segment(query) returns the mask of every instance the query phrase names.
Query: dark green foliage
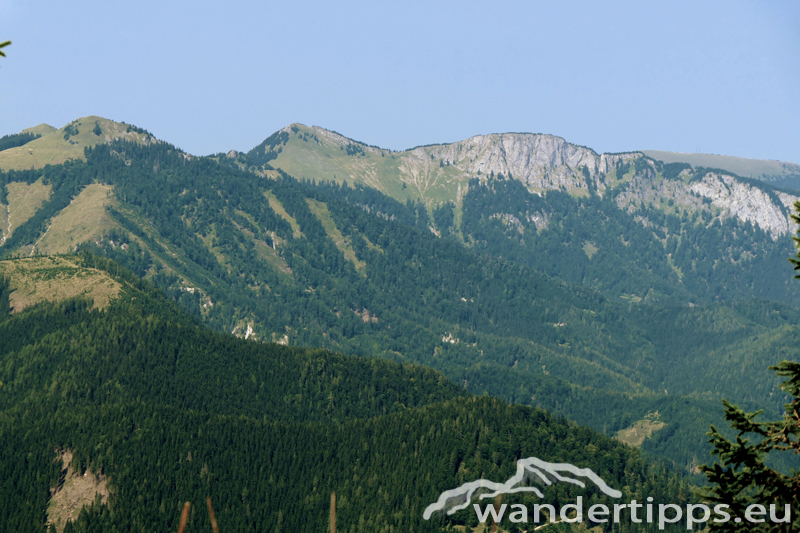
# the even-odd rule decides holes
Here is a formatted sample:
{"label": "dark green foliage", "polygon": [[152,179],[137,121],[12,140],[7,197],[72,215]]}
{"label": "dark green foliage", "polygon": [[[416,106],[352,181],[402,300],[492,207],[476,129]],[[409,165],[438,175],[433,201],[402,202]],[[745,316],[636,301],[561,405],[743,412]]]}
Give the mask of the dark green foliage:
{"label": "dark green foliage", "polygon": [[41,134],[23,133],[18,134],[13,134],[0,137],[0,151],[24,145],[31,141],[41,137]]}
{"label": "dark green foliage", "polygon": [[315,188],[323,192],[325,196],[335,198],[360,208],[372,215],[401,224],[413,226],[416,222],[416,204],[405,205],[390,197],[381,193],[375,189],[356,183],[351,188],[346,181],[341,186],[331,182],[320,182]]}
{"label": "dark green foliage", "polygon": [[454,211],[455,205],[451,202],[446,202],[433,209],[433,215],[436,226],[443,234],[447,234],[453,229],[454,219]]}
{"label": "dark green foliage", "polygon": [[269,161],[276,158],[282,149],[281,147],[287,143],[290,135],[285,131],[281,131],[273,134],[260,144],[247,153],[247,157],[249,164],[258,167],[268,164]]}
{"label": "dark green foliage", "polygon": [[768,181],[770,185],[774,186],[776,189],[784,191],[794,195],[797,195],[800,188],[800,174],[790,174],[779,178],[769,177]]}
{"label": "dark green foliage", "polygon": [[366,156],[363,148],[360,144],[354,143],[350,143],[345,147],[341,147],[346,151],[347,155],[352,156]]}
{"label": "dark green foliage", "polygon": [[[794,211],[791,216],[792,220],[796,223],[800,224],[800,202],[795,202]],[[796,271],[800,270],[800,251],[795,256],[790,258],[789,261],[793,264],[795,272]],[[796,247],[800,250],[800,229],[793,238]],[[800,278],[800,273],[794,277],[796,278]]]}
{"label": "dark green foliage", "polygon": [[127,124],[125,122],[121,122],[127,126],[126,131],[128,133],[133,132],[141,134],[146,136],[147,137],[153,137],[152,133],[151,133],[147,130],[140,127],[138,127],[134,125]]}
{"label": "dark green foliage", "polygon": [[93,133],[95,136],[99,136],[102,134],[102,130],[99,126],[98,122],[96,121],[95,120],[95,125],[93,129]]}
{"label": "dark green foliage", "polygon": [[[209,527],[201,503],[211,495],[222,532],[263,531],[281,527],[295,531],[320,531],[326,528],[330,491],[338,492],[337,518],[342,530],[439,531],[449,525],[475,521],[470,510],[445,521],[422,521],[422,510],[442,492],[479,476],[503,481],[513,473],[516,458],[532,456],[591,467],[611,485],[624,490],[626,499],[651,497],[682,505],[690,496],[686,483],[665,468],[646,464],[637,452],[617,442],[536,409],[470,396],[435,372],[422,367],[337,355],[329,352],[258,344],[207,331],[178,311],[148,285],[122,270],[120,279],[133,285],[106,311],[91,311],[81,302],[40,305],[0,322],[0,475],[5,482],[0,487],[0,528],[4,531],[44,531],[48,491],[57,481],[60,469],[53,450],[70,448],[77,472],[90,468],[107,476],[112,492],[110,504],[92,506],[67,528],[74,532],[111,531],[175,531],[183,501],[192,501],[191,531]],[[560,484],[546,491],[546,502],[559,506],[580,495],[598,502],[607,500],[594,490]],[[112,262],[86,254],[81,261],[111,272],[118,269]]]}
{"label": "dark green foliage", "polygon": [[[758,227],[728,217],[722,224],[711,222],[711,211],[705,210],[699,215],[666,214],[660,210],[643,207],[634,213],[619,209],[614,194],[577,199],[561,192],[549,192],[542,197],[528,192],[520,182],[507,180],[482,184],[474,179],[464,200],[462,230],[479,250],[516,261],[570,282],[595,287],[611,297],[637,297],[649,302],[676,304],[719,301],[753,297],[773,299],[795,304],[800,303],[800,288],[791,284],[783,262],[793,252],[789,237],[775,239]],[[499,215],[513,216],[520,225],[508,225]],[[598,250],[590,258],[586,251],[587,243]]]}
{"label": "dark green foliage", "polygon": [[632,161],[633,163],[635,174],[641,176],[647,176],[652,177],[652,169],[650,165],[649,160],[645,157],[638,157]]}
{"label": "dark green foliage", "polygon": [[672,180],[677,179],[680,174],[683,170],[692,169],[691,165],[687,163],[674,163],[664,164],[663,167],[662,174],[664,178]]}
{"label": "dark green foliage", "polygon": [[[251,325],[257,338],[395,360],[430,365],[471,391],[544,408],[611,434],[657,410],[667,427],[646,441],[644,447],[686,469],[708,449],[703,429],[720,417],[712,407],[722,396],[778,410],[783,399],[772,376],[759,373],[764,364],[784,360],[798,338],[798,319],[788,306],[749,301],[735,304],[722,298],[762,291],[766,296],[785,289],[763,276],[748,278],[707,243],[721,241],[744,254],[749,249],[771,269],[781,248],[751,225],[715,224],[709,219],[669,216],[653,209],[644,211],[649,227],[615,207],[613,195],[576,200],[563,193],[531,195],[518,182],[499,176],[486,184],[472,183],[463,204],[463,228],[470,250],[454,239],[439,239],[429,230],[432,220],[423,203],[402,204],[366,187],[295,181],[284,174],[273,180],[240,170],[230,159],[190,158],[167,144],[114,143],[87,150],[87,160],[36,172],[0,173],[2,180],[31,182],[44,174],[56,198],[69,198],[92,180],[113,184],[121,205],[108,211],[123,229],[86,248],[107,255],[149,279],[194,316],[220,331],[243,333]],[[309,201],[324,202],[332,223],[361,266],[345,258],[309,205]],[[302,236],[270,208],[264,192],[269,190],[297,224]],[[36,218],[27,238],[10,244],[32,244],[47,224]],[[682,280],[669,264],[668,253],[684,273]],[[548,225],[536,231],[537,215]],[[436,224],[448,213],[432,213]],[[590,260],[588,242],[598,248]],[[719,281],[718,272],[733,274]],[[688,308],[687,302],[706,304]]]}
{"label": "dark green foliage", "polygon": [[[727,438],[712,425],[708,434],[718,460],[711,466],[703,465],[701,469],[711,485],[699,492],[701,497],[715,504],[724,504],[728,506],[730,515],[747,524],[747,530],[757,532],[773,532],[796,531],[800,524],[800,517],[796,513],[800,498],[797,487],[800,482],[800,474],[793,472],[790,476],[777,471],[765,464],[765,459],[790,452],[796,454],[800,449],[800,427],[797,422],[800,418],[800,363],[784,361],[770,369],[776,371],[777,375],[789,379],[781,384],[781,389],[790,395],[792,401],[786,404],[784,417],[778,421],[762,422],[755,420],[763,411],[746,412],[738,406],[723,400],[726,419],[737,433],[735,441]],[[785,505],[796,512],[791,523],[773,523],[769,520],[759,525],[751,524],[746,521],[745,509],[754,504],[760,504],[766,509],[776,505],[776,517],[785,517]],[[724,524],[712,524],[712,531],[740,531],[741,527],[732,521]]]}
{"label": "dark green foliage", "polygon": [[154,266],[150,252],[146,249],[141,247],[137,241],[130,238],[129,234],[123,231],[112,230],[106,234],[99,245],[95,242],[79,244],[78,251],[88,250],[95,254],[105,256],[122,265],[139,277],[144,277]]}
{"label": "dark green foliage", "polygon": [[2,277],[0,277],[0,322],[4,319],[9,315],[10,311],[10,303],[9,299],[11,290],[10,287],[9,280]]}
{"label": "dark green foliage", "polygon": [[70,138],[72,136],[78,135],[79,132],[78,127],[80,125],[77,121],[73,121],[64,128],[64,135],[63,137],[67,142]]}

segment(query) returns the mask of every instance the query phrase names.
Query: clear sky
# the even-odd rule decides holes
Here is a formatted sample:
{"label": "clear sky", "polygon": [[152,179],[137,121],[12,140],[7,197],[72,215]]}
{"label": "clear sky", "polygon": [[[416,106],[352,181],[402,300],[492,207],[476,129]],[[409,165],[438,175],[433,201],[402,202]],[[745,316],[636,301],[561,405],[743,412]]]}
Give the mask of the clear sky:
{"label": "clear sky", "polygon": [[0,40],[13,40],[0,62],[0,135],[45,122],[59,128],[77,117],[93,114],[139,126],[193,154],[205,154],[234,149],[247,151],[273,132],[293,122],[326,127],[367,143],[398,150],[421,144],[457,141],[476,134],[513,131],[551,133],[602,152],[647,149],[711,153],[800,162],[800,1],[585,2],[559,1],[473,2],[397,2],[201,1],[139,0],[135,2],[26,0],[0,0]]}

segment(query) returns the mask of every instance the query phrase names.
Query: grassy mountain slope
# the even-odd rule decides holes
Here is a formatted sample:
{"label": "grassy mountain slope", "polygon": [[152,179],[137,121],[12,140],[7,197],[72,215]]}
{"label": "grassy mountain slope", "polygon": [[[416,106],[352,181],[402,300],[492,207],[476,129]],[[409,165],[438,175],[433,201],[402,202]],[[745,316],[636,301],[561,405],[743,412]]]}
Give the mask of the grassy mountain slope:
{"label": "grassy mountain slope", "polygon": [[105,272],[81,265],[74,258],[57,256],[22,259],[0,261],[0,276],[9,280],[9,294],[11,311],[17,313],[32,305],[44,302],[59,302],[78,297],[92,301],[94,308],[105,308],[122,292],[122,285]]}
{"label": "grassy mountain slope", "polygon": [[697,153],[683,153],[654,150],[641,150],[645,155],[667,163],[687,163],[695,167],[702,167],[723,169],[741,176],[761,180],[772,183],[778,187],[788,188],[796,192],[800,187],[800,165],[793,163],[770,160],[747,159],[739,157]]}
{"label": "grassy mountain slope", "polygon": [[87,116],[75,120],[58,130],[45,124],[24,130],[23,133],[33,133],[42,136],[19,147],[0,151],[0,170],[24,170],[58,164],[73,159],[82,159],[84,148],[120,139],[146,143],[154,141],[153,137],[144,130],[96,116]]}
{"label": "grassy mountain slope", "polygon": [[[689,493],[685,483],[665,469],[646,464],[634,449],[536,409],[471,396],[436,372],[426,368],[327,352],[261,344],[206,330],[146,284],[105,259],[88,256],[60,259],[77,265],[73,279],[98,271],[124,288],[117,299],[100,311],[79,300],[42,303],[12,315],[0,310],[0,449],[3,453],[0,526],[4,530],[45,531],[51,487],[57,487],[66,465],[58,460],[69,456],[74,473],[101,476],[108,492],[107,501],[96,500],[62,530],[69,533],[97,531],[166,531],[176,529],[183,501],[194,503],[188,527],[199,530],[210,525],[201,505],[206,496],[212,497],[220,530],[227,532],[262,530],[318,531],[327,528],[329,493],[337,492],[337,522],[341,531],[441,531],[453,525],[476,525],[474,513],[466,510],[447,520],[423,521],[421,511],[443,491],[480,476],[503,481],[512,475],[517,458],[530,456],[592,468],[612,486],[621,488],[625,497],[684,503]],[[557,507],[581,495],[594,501],[608,500],[595,489],[559,484],[545,490],[545,500]],[[31,260],[16,260],[8,272],[12,286]],[[0,299],[7,294],[8,284],[0,284]],[[505,501],[535,502],[528,496]],[[631,524],[623,522],[620,531],[630,531]],[[54,260],[59,273],[64,265]]]}
{"label": "grassy mountain slope", "polygon": [[57,128],[44,123],[33,127],[24,129],[19,133],[24,134],[45,135],[57,131]]}
{"label": "grassy mountain slope", "polygon": [[[322,179],[341,183],[345,181],[365,184],[399,200],[416,199],[427,194],[449,199],[454,192],[440,180],[414,183],[403,159],[391,151],[365,145],[324,129],[294,124],[274,134],[247,154],[252,160],[269,164],[299,178]],[[444,174],[444,170],[435,175]]]}
{"label": "grassy mountain slope", "polygon": [[[562,190],[578,198],[628,188],[640,193],[643,185],[677,177],[682,165],[668,157],[664,162],[648,160],[642,152],[615,154],[599,154],[588,148],[571,144],[553,135],[516,133],[481,135],[455,143],[430,145],[399,152],[390,151],[367,145],[322,128],[294,124],[272,135],[242,158],[252,165],[279,168],[296,177],[340,182],[345,180],[370,186],[401,201],[409,198],[422,201],[430,209],[444,202],[452,202],[460,211],[462,194],[466,192],[469,180],[478,178],[482,180],[498,175],[510,177],[524,184],[529,192],[539,194],[546,191]],[[681,187],[674,183],[671,191],[662,191],[661,195],[677,200],[681,193],[688,192],[706,197],[734,217],[786,234],[785,223],[781,229],[747,211],[729,205],[718,195],[686,183]],[[735,170],[725,160],[713,158],[694,163],[695,168],[726,169],[730,175],[727,179],[736,182],[739,176],[760,178],[754,170],[768,170],[769,163],[736,158]],[[797,173],[793,164],[773,162],[777,166],[769,172],[781,170],[782,179]],[[746,186],[737,196],[737,201],[747,203],[751,188]],[[783,199],[765,202],[773,209],[783,210]],[[637,183],[636,177],[643,177],[647,183]],[[656,206],[665,211],[666,206]]]}

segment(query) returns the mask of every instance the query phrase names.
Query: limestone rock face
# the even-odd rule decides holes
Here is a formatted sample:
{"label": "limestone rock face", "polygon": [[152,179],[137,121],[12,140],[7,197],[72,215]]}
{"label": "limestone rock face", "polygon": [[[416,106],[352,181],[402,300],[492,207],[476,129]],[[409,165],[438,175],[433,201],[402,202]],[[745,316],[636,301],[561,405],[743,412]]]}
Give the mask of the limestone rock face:
{"label": "limestone rock face", "polygon": [[[702,180],[691,184],[691,190],[704,197],[711,199],[712,204],[723,209],[732,216],[744,221],[749,221],[767,231],[775,238],[781,235],[790,233],[796,229],[794,223],[791,219],[789,207],[798,199],[785,193],[776,193],[770,194],[766,191],[728,175],[713,173],[708,173]],[[777,198],[778,202],[774,201],[773,195]]]}
{"label": "limestone rock face", "polygon": [[[291,134],[300,131],[313,136],[316,142],[334,148],[336,154],[354,144],[359,147],[354,156],[343,162],[343,154],[333,167],[331,155],[315,158],[319,168],[302,167],[302,172],[309,177],[321,179],[337,174],[378,189],[388,194],[387,180],[395,179],[415,192],[422,201],[430,205],[452,200],[459,207],[471,179],[487,180],[499,175],[522,182],[530,192],[541,194],[549,190],[562,190],[578,196],[596,194],[603,196],[613,188],[624,187],[615,191],[617,206],[632,213],[645,205],[657,207],[664,204],[691,211],[714,209],[722,218],[732,217],[755,224],[775,238],[793,233],[798,229],[791,216],[798,197],[721,172],[708,172],[699,180],[690,181],[691,171],[686,171],[673,179],[660,178],[656,163],[638,151],[614,154],[600,154],[589,148],[572,144],[560,137],[545,134],[515,133],[480,135],[453,143],[423,146],[400,152],[368,146],[323,128],[295,124],[281,130]],[[628,171],[624,177],[615,175],[614,169],[637,160],[636,173]],[[497,217],[509,226],[519,226],[522,222],[498,212]],[[537,227],[547,227],[547,213],[538,213],[534,222]],[[303,151],[304,157],[314,157]]]}
{"label": "limestone rock face", "polygon": [[606,186],[603,177],[620,161],[632,160],[642,154],[635,152],[620,154],[598,154],[591,149],[571,144],[557,136],[538,134],[522,134],[508,133],[476,136],[457,143],[415,149],[412,153],[416,158],[441,160],[469,174],[487,176],[493,173],[512,177],[523,182],[531,190],[566,189],[588,189],[588,182],[583,170],[584,166],[592,185],[598,191],[604,190]]}

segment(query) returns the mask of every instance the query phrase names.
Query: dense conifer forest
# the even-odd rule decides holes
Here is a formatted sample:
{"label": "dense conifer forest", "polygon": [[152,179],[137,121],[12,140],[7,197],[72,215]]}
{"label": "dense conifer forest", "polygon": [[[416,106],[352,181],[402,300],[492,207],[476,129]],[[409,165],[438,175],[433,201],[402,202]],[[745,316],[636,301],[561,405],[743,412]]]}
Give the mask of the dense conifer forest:
{"label": "dense conifer forest", "polygon": [[[531,456],[588,466],[631,499],[650,497],[681,504],[692,497],[688,486],[672,469],[645,462],[639,452],[617,441],[536,408],[510,405],[498,399],[473,396],[432,369],[382,360],[255,342],[211,331],[171,303],[160,291],[108,260],[84,254],[83,265],[107,271],[127,288],[108,308],[99,311],[84,299],[42,304],[0,318],[0,446],[4,458],[0,463],[0,529],[7,531],[44,531],[49,496],[62,474],[58,451],[71,450],[73,469],[107,477],[111,494],[106,504],[98,500],[63,530],[69,533],[103,531],[175,531],[183,501],[192,501],[191,531],[210,527],[201,502],[212,496],[221,531],[319,531],[327,529],[329,494],[336,490],[338,531],[440,531],[460,525],[478,526],[474,512],[463,511],[448,519],[422,520],[422,510],[444,491],[479,476],[500,480],[513,475],[515,459]],[[594,502],[608,501],[598,490],[561,483],[544,491],[547,502],[557,505],[570,502],[579,494]],[[8,282],[0,283],[0,301],[8,298]]]}
{"label": "dense conifer forest", "polygon": [[[611,435],[653,415],[666,425],[642,443],[643,449],[690,473],[708,454],[707,427],[721,420],[720,398],[732,398],[747,408],[763,407],[776,414],[785,400],[767,366],[791,357],[800,332],[800,313],[790,304],[752,298],[775,296],[769,272],[726,276],[704,266],[697,253],[712,257],[718,240],[756,258],[781,254],[785,242],[773,241],[752,226],[729,223],[714,227],[654,211],[647,215],[673,229],[679,243],[673,258],[685,281],[675,285],[675,269],[664,263],[664,247],[638,221],[596,197],[576,199],[555,191],[538,198],[499,176],[472,186],[465,199],[461,229],[473,243],[468,247],[452,236],[437,237],[428,229],[432,218],[449,225],[446,205],[429,212],[422,203],[402,203],[366,187],[299,181],[277,170],[255,175],[236,157],[195,158],[165,143],[138,144],[120,141],[86,150],[87,161],[74,161],[40,170],[3,172],[3,183],[46,183],[53,193],[34,215],[17,227],[1,248],[12,256],[47,233],[49,221],[91,183],[113,184],[115,200],[106,210],[116,224],[101,238],[79,246],[109,257],[158,286],[193,316],[215,329],[244,336],[250,327],[255,338],[431,366],[469,391],[545,409]],[[553,214],[548,230],[511,230],[490,216],[502,198],[511,203],[503,208],[528,215],[546,203]],[[585,247],[589,238],[600,248],[589,261]],[[643,300],[613,296],[628,291],[644,293]],[[686,248],[686,264],[678,252]]]}

